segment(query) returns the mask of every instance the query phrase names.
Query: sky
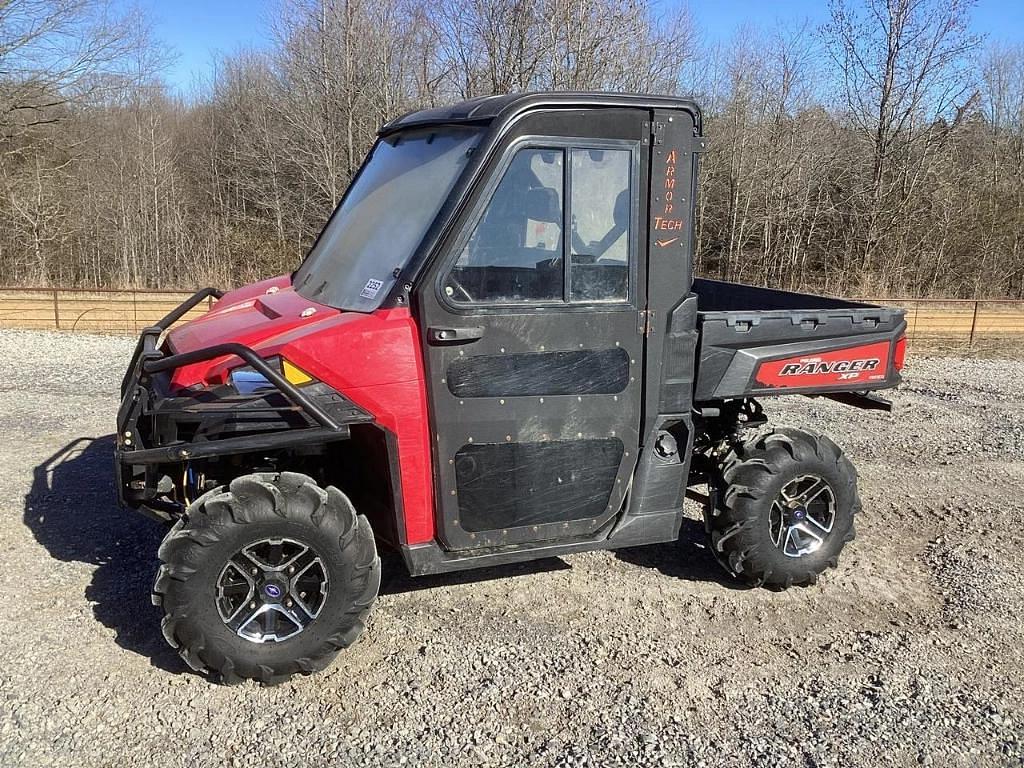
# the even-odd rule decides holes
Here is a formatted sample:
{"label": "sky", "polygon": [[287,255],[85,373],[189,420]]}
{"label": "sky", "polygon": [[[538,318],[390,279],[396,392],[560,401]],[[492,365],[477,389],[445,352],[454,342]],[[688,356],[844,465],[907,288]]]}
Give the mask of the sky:
{"label": "sky", "polygon": [[[168,84],[186,93],[195,79],[209,74],[216,53],[230,53],[242,47],[261,48],[270,43],[267,19],[274,0],[136,0],[152,22],[155,37],[178,57],[167,73]],[[814,25],[824,22],[829,14],[827,0],[715,0],[711,2],[689,2],[691,12],[709,43],[728,39],[738,27],[745,23],[757,26],[772,26],[780,22],[809,20]],[[972,13],[974,31],[991,39],[1014,43],[1024,42],[1024,0],[979,0]]]}

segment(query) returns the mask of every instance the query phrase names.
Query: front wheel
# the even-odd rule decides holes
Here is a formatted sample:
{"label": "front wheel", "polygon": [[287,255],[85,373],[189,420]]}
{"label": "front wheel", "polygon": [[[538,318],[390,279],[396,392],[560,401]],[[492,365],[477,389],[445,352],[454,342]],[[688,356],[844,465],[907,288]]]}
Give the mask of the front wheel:
{"label": "front wheel", "polygon": [[327,666],[336,654],[359,636],[380,584],[380,566],[373,535],[365,516],[357,516],[347,497],[335,488],[320,489],[308,476],[286,472],[253,474],[234,479],[228,488],[217,488],[198,499],[168,534],[158,550],[161,561],[153,591],[154,602],[165,610],[162,625],[164,636],[193,669],[212,671],[228,684],[250,678],[268,684],[283,682],[296,673],[311,673]]}
{"label": "front wheel", "polygon": [[753,585],[780,587],[813,584],[827,567],[836,567],[842,547],[854,538],[854,515],[860,508],[854,466],[828,437],[787,428],[769,430],[733,450],[722,464],[715,489],[716,503],[708,512],[709,543],[719,562],[731,573]]}

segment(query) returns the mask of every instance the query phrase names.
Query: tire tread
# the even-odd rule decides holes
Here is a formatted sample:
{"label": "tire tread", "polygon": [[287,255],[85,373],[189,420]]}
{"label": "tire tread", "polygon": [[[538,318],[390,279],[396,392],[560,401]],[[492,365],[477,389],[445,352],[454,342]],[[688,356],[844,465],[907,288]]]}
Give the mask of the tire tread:
{"label": "tire tread", "polygon": [[[857,477],[853,466],[832,440],[816,432],[780,427],[760,430],[745,442],[734,447],[721,463],[718,475],[717,506],[708,513],[709,547],[726,570],[751,585],[783,588],[814,585],[825,567],[838,567],[839,551],[855,537],[854,518],[861,508],[856,485]],[[848,529],[841,534],[836,551],[823,560],[820,567],[810,567],[800,558],[783,568],[771,564],[769,553],[775,549],[766,532],[762,532],[764,507],[767,497],[775,498],[771,488],[781,474],[791,473],[801,465],[818,463],[832,468],[845,487],[835,489],[838,507],[842,507],[839,498],[841,491],[850,501],[848,510],[837,508],[837,525],[843,520]]]}
{"label": "tire tread", "polygon": [[[193,502],[163,540],[157,553],[160,561],[153,587],[151,601],[165,611],[160,627],[165,638],[191,669],[216,675],[224,684],[234,684],[252,678],[265,685],[277,685],[297,674],[311,674],[326,668],[340,651],[354,643],[364,630],[366,619],[379,591],[381,567],[372,530],[366,517],[357,514],[348,498],[336,488],[320,489],[311,478],[296,472],[245,475],[232,481],[226,489],[222,487],[211,490]],[[294,658],[277,665],[252,664],[209,645],[200,626],[189,617],[187,594],[189,579],[197,570],[193,563],[202,556],[201,550],[217,542],[226,527],[244,526],[265,521],[271,516],[280,519],[304,519],[320,529],[329,515],[337,516],[341,531],[337,544],[350,560],[352,579],[347,586],[347,609],[336,618],[337,628],[322,641],[316,653]]]}

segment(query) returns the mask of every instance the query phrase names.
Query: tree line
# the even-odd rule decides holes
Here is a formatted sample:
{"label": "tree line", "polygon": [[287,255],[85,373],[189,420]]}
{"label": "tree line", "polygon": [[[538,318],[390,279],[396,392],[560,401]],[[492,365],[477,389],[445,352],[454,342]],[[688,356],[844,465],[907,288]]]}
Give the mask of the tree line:
{"label": "tree line", "polygon": [[703,158],[697,227],[698,272],[730,280],[861,296],[1024,297],[1024,47],[987,42],[970,33],[970,0],[834,0],[825,25],[795,24],[768,30],[742,26],[731,40],[710,46],[684,6],[668,8],[646,0],[279,0],[270,17],[270,45],[219,57],[208,77],[187,98],[173,94],[161,79],[169,62],[139,13],[120,15],[104,0],[6,0],[0,11],[0,283],[29,285],[184,288],[235,285],[294,268],[339,200],[381,124],[399,113],[487,94],[526,90],[608,90],[692,94],[702,104],[710,146]]}

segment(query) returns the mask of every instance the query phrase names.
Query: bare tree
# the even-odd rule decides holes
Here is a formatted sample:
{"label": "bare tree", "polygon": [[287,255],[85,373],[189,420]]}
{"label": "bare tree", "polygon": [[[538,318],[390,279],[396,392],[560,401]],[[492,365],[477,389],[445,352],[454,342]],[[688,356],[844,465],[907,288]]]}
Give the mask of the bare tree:
{"label": "bare tree", "polygon": [[131,17],[118,16],[105,0],[7,0],[0,5],[0,137],[9,142],[35,127],[52,124],[67,114],[59,109],[67,104],[93,101],[106,95],[117,78],[128,75],[123,64],[138,43]]}
{"label": "bare tree", "polygon": [[[845,119],[870,145],[871,160],[866,217],[868,222],[863,242],[863,269],[872,272],[875,257],[886,231],[907,213],[908,193],[922,178],[908,157],[917,143],[943,140],[961,121],[972,105],[976,91],[968,66],[970,57],[981,41],[969,32],[969,12],[974,0],[864,0],[856,7],[847,0],[832,0],[831,21],[824,30],[828,48],[839,74]],[[939,129],[934,125],[939,119],[947,122]]]}
{"label": "bare tree", "polygon": [[682,68],[694,54],[696,38],[694,23],[684,6],[665,16],[648,0],[543,0],[539,3],[520,0],[470,0],[466,3],[449,1],[441,4],[432,16],[439,31],[440,68],[454,95],[460,98],[528,90],[588,90],[675,91]]}

